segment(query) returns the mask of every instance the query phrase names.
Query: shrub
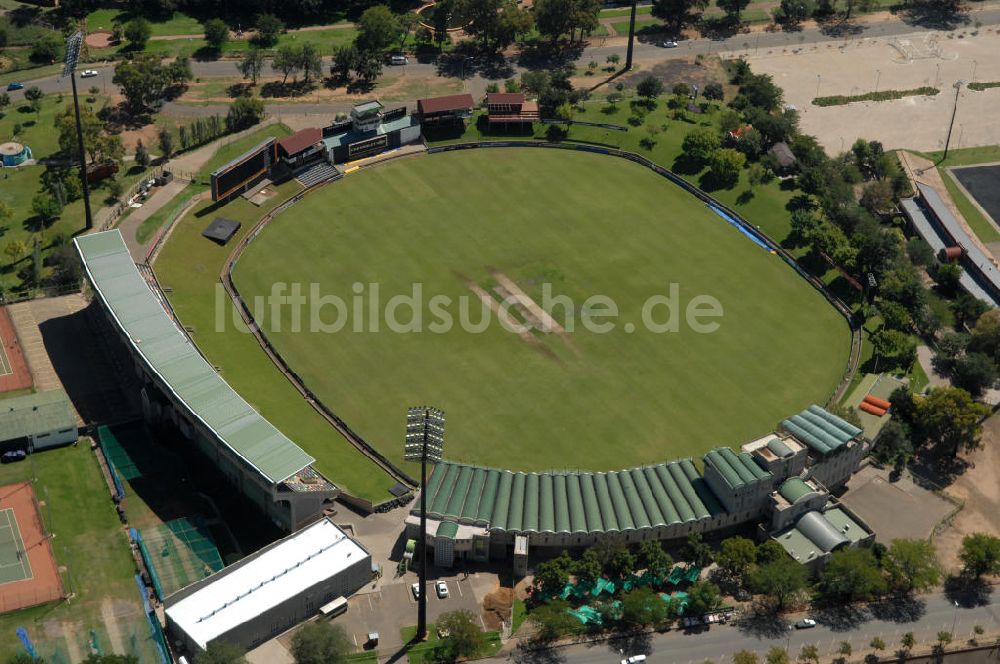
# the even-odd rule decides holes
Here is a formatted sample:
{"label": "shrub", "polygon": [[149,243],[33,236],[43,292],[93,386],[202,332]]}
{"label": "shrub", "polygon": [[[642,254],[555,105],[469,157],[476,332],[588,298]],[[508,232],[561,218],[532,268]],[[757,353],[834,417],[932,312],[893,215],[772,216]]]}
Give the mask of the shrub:
{"label": "shrub", "polygon": [[862,101],[886,101],[899,99],[910,96],[933,96],[938,94],[941,90],[928,86],[907,90],[888,90],[877,92],[872,92],[854,96],[842,95],[827,96],[814,98],[811,104],[823,107],[842,105]]}

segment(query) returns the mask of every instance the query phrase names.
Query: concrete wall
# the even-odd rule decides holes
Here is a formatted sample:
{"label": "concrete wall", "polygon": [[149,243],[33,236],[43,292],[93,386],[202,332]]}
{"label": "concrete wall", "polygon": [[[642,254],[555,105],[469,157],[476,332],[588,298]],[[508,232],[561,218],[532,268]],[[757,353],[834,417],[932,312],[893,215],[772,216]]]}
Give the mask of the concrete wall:
{"label": "concrete wall", "polygon": [[862,441],[855,440],[843,445],[834,452],[822,458],[813,457],[808,469],[808,477],[816,479],[830,490],[836,489],[847,481],[857,469],[868,448],[867,444]]}

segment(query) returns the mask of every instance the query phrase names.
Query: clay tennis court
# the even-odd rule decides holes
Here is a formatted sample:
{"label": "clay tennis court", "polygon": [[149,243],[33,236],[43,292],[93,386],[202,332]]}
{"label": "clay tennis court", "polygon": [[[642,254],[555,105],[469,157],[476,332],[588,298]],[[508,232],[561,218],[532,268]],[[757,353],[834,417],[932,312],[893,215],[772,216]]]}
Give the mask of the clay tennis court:
{"label": "clay tennis court", "polygon": [[63,595],[62,585],[49,540],[45,533],[35,495],[29,481],[0,487],[0,614],[60,599]]}
{"label": "clay tennis court", "polygon": [[33,387],[33,380],[19,342],[12,322],[6,307],[0,307],[0,393],[18,390],[29,389]]}

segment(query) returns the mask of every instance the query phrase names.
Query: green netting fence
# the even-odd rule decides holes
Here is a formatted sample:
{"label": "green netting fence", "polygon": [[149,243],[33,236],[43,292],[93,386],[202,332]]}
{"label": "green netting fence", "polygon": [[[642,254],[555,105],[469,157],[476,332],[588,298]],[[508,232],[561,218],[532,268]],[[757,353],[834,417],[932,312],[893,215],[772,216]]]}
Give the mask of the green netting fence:
{"label": "green netting fence", "polygon": [[201,517],[175,519],[153,527],[143,528],[136,541],[147,565],[157,596],[161,599],[222,569],[224,564],[207,526]]}
{"label": "green netting fence", "polygon": [[109,427],[103,425],[98,427],[98,440],[107,460],[124,480],[130,481],[143,475],[134,461],[124,448],[116,435]]}

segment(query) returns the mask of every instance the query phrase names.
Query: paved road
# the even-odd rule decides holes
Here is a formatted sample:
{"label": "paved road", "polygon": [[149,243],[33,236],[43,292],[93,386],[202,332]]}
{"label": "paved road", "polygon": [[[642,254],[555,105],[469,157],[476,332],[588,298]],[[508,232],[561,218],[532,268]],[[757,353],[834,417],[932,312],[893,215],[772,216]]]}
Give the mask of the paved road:
{"label": "paved road", "polygon": [[802,630],[788,629],[787,625],[765,621],[757,625],[715,626],[707,631],[696,633],[671,632],[627,640],[589,645],[575,645],[540,654],[518,653],[518,659],[537,660],[550,664],[557,659],[573,664],[616,664],[622,658],[619,648],[626,654],[647,653],[649,664],[699,664],[704,661],[729,662],[731,654],[744,648],[763,655],[772,646],[786,647],[794,661],[803,645],[817,644],[821,658],[835,656],[842,640],[851,642],[855,659],[872,652],[869,643],[878,635],[886,644],[886,655],[898,649],[902,634],[913,631],[918,643],[933,644],[939,631],[954,632],[954,645],[964,644],[972,635],[975,624],[983,626],[987,636],[1000,633],[1000,597],[988,596],[983,604],[969,608],[958,607],[950,600],[939,594],[923,597],[909,605],[877,612],[880,618],[874,617],[870,611],[838,615],[813,615],[821,623],[815,628]]}
{"label": "paved road", "polygon": [[[654,40],[636,42],[633,56],[638,61],[661,61],[674,57],[765,48],[794,46],[819,42],[867,38],[879,38],[925,31],[932,29],[896,17],[885,20],[855,23],[849,26],[850,30],[838,35],[814,27],[796,32],[772,32],[756,31],[722,39],[703,38],[683,41],[677,49],[664,49],[657,46]],[[488,71],[476,70],[473,63],[464,73],[467,80],[466,87],[475,94],[482,92],[489,81],[501,79],[516,75],[527,69],[512,61],[507,69],[500,67]],[[593,38],[589,47],[583,50],[579,62],[594,60],[601,63],[611,54],[624,56],[626,39],[622,38],[599,39]],[[192,62],[193,75],[203,78],[229,76],[235,74],[235,63],[231,60]],[[98,77],[78,81],[78,89],[82,93],[92,86],[100,87],[103,93],[112,89],[113,63],[87,65],[100,73]],[[70,92],[70,84],[68,79],[56,75],[23,82],[40,87],[45,93]],[[969,13],[969,28],[976,21],[984,25],[1000,25],[1000,8],[989,6]],[[224,106],[190,106],[171,103],[170,111],[183,115],[204,115],[218,113]],[[329,113],[349,108],[349,103],[337,104],[303,104],[303,112]],[[434,74],[438,69],[434,63],[413,63],[405,66],[405,74]],[[22,91],[15,91],[10,94],[15,103],[23,98]],[[269,105],[268,110],[277,114],[279,104]]]}

